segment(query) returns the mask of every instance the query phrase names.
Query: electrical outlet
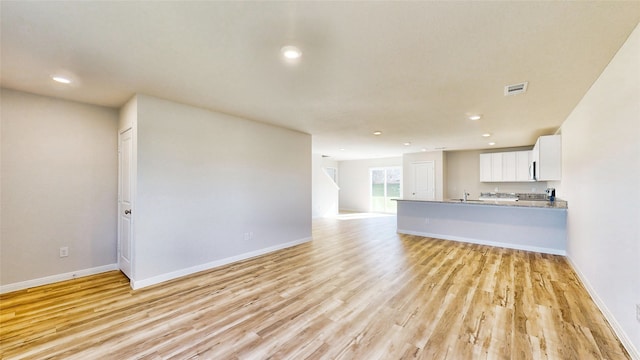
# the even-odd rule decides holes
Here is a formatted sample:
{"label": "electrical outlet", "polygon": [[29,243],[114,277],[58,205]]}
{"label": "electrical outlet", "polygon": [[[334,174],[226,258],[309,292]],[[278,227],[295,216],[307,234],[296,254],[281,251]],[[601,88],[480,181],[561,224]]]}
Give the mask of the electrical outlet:
{"label": "electrical outlet", "polygon": [[69,255],[69,248],[67,247],[60,247],[59,252],[59,257],[61,258],[70,256]]}
{"label": "electrical outlet", "polygon": [[430,218],[425,218],[425,223],[428,224],[430,223]]}
{"label": "electrical outlet", "polygon": [[253,238],[253,232],[248,232],[244,233],[244,241],[251,241]]}
{"label": "electrical outlet", "polygon": [[640,304],[636,304],[636,317],[637,321],[639,321],[640,323]]}

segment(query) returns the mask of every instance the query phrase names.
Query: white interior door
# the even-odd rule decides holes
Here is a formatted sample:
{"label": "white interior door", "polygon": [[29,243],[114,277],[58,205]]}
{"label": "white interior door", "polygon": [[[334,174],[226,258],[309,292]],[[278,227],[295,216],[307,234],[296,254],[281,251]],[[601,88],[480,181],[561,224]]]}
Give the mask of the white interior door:
{"label": "white interior door", "polygon": [[118,218],[118,262],[119,268],[127,277],[132,278],[132,243],[133,239],[132,206],[132,200],[133,196],[132,192],[133,156],[133,145],[132,130],[131,128],[119,134],[119,190],[118,209],[119,213]]}
{"label": "white interior door", "polygon": [[420,162],[412,163],[411,166],[413,176],[413,185],[412,198],[416,200],[435,200],[435,170],[433,161],[426,161],[424,162]]}

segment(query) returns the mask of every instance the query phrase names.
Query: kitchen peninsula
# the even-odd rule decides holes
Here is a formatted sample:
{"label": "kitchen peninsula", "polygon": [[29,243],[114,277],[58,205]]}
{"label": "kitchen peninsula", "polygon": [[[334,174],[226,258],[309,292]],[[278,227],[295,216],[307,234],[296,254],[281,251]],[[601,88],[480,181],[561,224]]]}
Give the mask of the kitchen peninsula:
{"label": "kitchen peninsula", "polygon": [[467,201],[455,200],[433,201],[399,199],[397,210],[397,233],[406,234],[524,250],[553,254],[566,255],[566,229],[567,203],[561,200],[551,201],[489,201],[473,200]]}

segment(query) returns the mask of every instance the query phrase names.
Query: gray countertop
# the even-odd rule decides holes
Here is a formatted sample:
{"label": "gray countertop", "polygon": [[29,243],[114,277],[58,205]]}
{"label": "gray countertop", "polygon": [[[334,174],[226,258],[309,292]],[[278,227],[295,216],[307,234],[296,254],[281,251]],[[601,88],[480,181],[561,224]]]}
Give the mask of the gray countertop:
{"label": "gray countertop", "polygon": [[566,201],[557,199],[552,203],[548,201],[501,201],[479,200],[469,200],[465,202],[455,199],[444,200],[440,201],[436,200],[423,200],[401,199],[397,199],[397,201],[425,202],[438,203],[455,204],[463,206],[492,206],[515,207],[543,208],[548,209],[561,209],[566,210],[568,206]]}

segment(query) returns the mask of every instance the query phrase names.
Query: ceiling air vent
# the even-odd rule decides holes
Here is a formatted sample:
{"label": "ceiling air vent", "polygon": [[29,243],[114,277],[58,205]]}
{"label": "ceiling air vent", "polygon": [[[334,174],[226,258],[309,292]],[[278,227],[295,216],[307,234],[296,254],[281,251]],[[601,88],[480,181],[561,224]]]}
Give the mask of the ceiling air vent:
{"label": "ceiling air vent", "polygon": [[522,83],[510,85],[505,86],[504,91],[504,95],[506,96],[520,94],[526,92],[528,84],[528,82],[524,82]]}

